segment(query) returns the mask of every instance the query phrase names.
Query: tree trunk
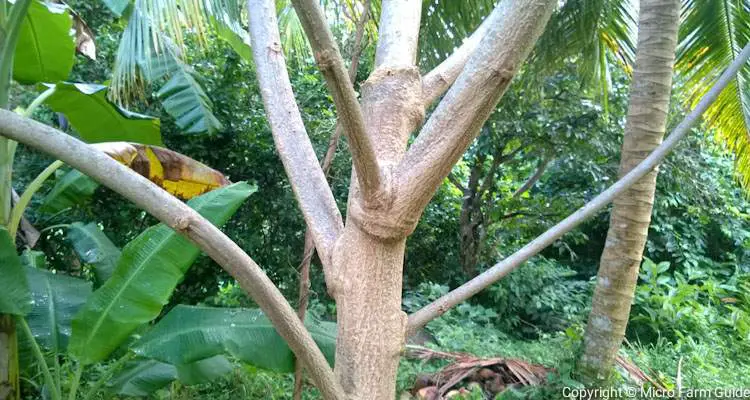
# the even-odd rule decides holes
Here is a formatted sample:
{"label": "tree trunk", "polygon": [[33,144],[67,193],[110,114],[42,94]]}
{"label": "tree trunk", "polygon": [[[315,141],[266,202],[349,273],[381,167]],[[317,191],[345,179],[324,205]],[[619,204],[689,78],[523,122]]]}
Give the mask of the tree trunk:
{"label": "tree trunk", "polygon": [[[481,194],[479,191],[479,181],[481,177],[481,173],[484,166],[485,156],[481,154],[477,156],[472,168],[463,198],[462,207],[459,222],[460,231],[459,236],[460,246],[459,257],[462,270],[466,278],[470,279],[477,275],[477,267],[479,247],[479,230],[481,207]],[[492,179],[489,175],[486,179]]]}
{"label": "tree trunk", "polygon": [[[608,378],[624,336],[647,236],[653,205],[657,173],[655,169],[614,200],[605,247],[601,258],[597,281],[584,341],[584,351],[579,368],[585,379],[594,382]],[[643,160],[661,143],[665,131],[679,21],[679,0],[641,0],[639,24],[638,45],[620,165],[619,176],[623,176]]]}
{"label": "tree trunk", "polygon": [[394,398],[396,390],[395,379],[405,336],[406,314],[401,310],[402,272],[405,244],[405,238],[391,241],[378,238],[362,231],[355,223],[347,225],[334,250],[333,264],[338,274],[336,294],[338,333],[335,373],[349,398],[360,400],[381,400]]}

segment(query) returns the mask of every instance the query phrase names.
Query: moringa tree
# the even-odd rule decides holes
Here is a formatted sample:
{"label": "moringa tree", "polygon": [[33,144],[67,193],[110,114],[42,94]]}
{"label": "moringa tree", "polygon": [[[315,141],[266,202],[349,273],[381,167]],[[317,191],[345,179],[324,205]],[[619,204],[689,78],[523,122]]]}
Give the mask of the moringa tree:
{"label": "moringa tree", "polygon": [[[361,105],[351,86],[340,55],[316,0],[295,0],[295,6],[335,102],[341,126],[351,149],[354,166],[346,224],[341,216],[303,126],[288,79],[272,0],[249,0],[249,10],[253,57],[275,143],[323,264],[326,283],[337,303],[339,329],[335,370],[331,371],[323,356],[283,296],[253,260],[219,230],[181,202],[93,148],[54,129],[5,111],[0,111],[0,134],[51,154],[115,190],[196,243],[232,275],[257,302],[299,358],[324,396],[330,399],[386,399],[394,396],[396,370],[405,335],[491,284],[600,209],[651,170],[698,119],[750,53],[750,49],[743,52],[733,71],[729,71],[668,140],[623,179],[576,213],[516,253],[463,286],[408,318],[401,310],[401,280],[405,242],[426,204],[483,125],[543,28],[556,3],[552,0],[502,1],[479,31],[437,68],[422,77],[415,64],[421,0],[391,0],[382,2],[375,70],[363,85]],[[423,125],[424,110],[442,95],[441,101]],[[411,132],[420,132],[411,146],[407,146]]]}

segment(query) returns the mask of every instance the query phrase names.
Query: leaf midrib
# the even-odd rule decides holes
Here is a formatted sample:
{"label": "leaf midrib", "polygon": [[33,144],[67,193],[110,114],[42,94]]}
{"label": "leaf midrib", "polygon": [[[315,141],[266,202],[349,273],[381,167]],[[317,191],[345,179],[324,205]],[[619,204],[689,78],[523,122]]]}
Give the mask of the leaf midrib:
{"label": "leaf midrib", "polygon": [[176,234],[172,229],[158,244],[156,250],[151,252],[149,256],[145,257],[144,261],[140,262],[134,272],[129,276],[113,298],[108,304],[103,313],[100,313],[93,328],[87,336],[85,343],[90,343],[92,339],[98,331],[114,305],[119,299],[135,278],[137,276],[144,270],[148,260],[152,259],[154,254],[155,254],[164,247],[166,242],[170,240]]}

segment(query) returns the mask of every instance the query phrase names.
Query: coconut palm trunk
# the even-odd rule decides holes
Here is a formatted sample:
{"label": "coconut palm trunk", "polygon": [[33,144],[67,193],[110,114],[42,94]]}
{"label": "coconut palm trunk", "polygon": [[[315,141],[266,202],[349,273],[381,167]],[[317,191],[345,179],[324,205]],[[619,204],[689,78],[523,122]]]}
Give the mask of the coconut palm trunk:
{"label": "coconut palm trunk", "polygon": [[[648,232],[654,199],[657,173],[655,169],[614,200],[605,247],[601,258],[597,281],[584,341],[584,351],[580,364],[581,373],[592,382],[607,378],[624,337]],[[638,44],[619,171],[619,176],[623,176],[643,160],[661,143],[665,133],[679,23],[679,0],[641,0],[638,33]]]}

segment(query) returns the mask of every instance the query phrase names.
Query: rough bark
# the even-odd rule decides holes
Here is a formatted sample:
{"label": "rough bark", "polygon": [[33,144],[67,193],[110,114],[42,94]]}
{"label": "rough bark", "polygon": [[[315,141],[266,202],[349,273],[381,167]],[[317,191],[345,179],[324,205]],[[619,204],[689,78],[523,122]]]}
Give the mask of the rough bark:
{"label": "rough bark", "polygon": [[465,39],[460,47],[444,61],[423,77],[423,99],[424,105],[426,108],[449,89],[463,69],[470,56],[476,49],[488,30],[490,25],[490,18],[487,18],[471,36]]}
{"label": "rough bark", "polygon": [[[580,370],[589,380],[596,381],[608,377],[625,333],[650,223],[658,170],[656,168],[615,199],[610,218],[610,225],[604,250],[601,258],[593,300],[585,335],[583,356],[580,361]],[[619,176],[625,175],[648,156],[662,141],[665,132],[670,95],[679,20],[679,0],[641,0],[638,37],[638,44],[620,164]]]}
{"label": "rough bark", "polygon": [[339,50],[326,21],[323,11],[318,0],[292,0],[294,6],[313,50],[317,64],[326,81],[329,90],[336,106],[337,116],[350,145],[353,163],[359,180],[360,185],[367,200],[376,202],[381,195],[382,183],[381,172],[371,138],[366,133],[365,123],[359,103]]}
{"label": "rough bark", "polygon": [[[299,295],[298,308],[297,312],[300,320],[304,321],[306,311],[309,301],[311,261],[314,256],[314,243],[311,232],[308,228],[305,233],[305,241],[303,253],[303,258],[299,269],[300,273]],[[365,0],[362,13],[355,22],[355,29],[353,43],[351,62],[348,72],[348,76],[351,82],[355,82],[359,64],[362,48],[362,41],[365,25],[369,20],[370,0]],[[321,165],[324,175],[328,178],[333,161],[335,157],[337,145],[342,133],[343,129],[342,125],[337,121],[334,131],[329,141],[326,153]],[[295,382],[293,396],[293,400],[300,400],[302,397],[303,381],[303,369],[300,363],[295,366]]]}
{"label": "rough bark", "polygon": [[377,202],[369,201],[364,197],[354,170],[351,183],[346,227],[334,250],[334,261],[338,282],[334,295],[337,305],[338,334],[335,373],[350,399],[389,399],[395,397],[395,380],[400,354],[405,338],[406,315],[401,309],[402,271],[406,236],[412,228],[393,220],[387,212],[394,201],[393,183],[394,167],[404,154],[409,136],[423,119],[424,111],[421,101],[421,78],[414,64],[421,6],[420,0],[384,0],[382,6],[375,70],[362,85],[362,104],[366,126],[373,142],[384,177],[382,195]]}
{"label": "rough bark", "polygon": [[327,399],[344,399],[343,392],[325,358],[291,307],[278,289],[262,270],[241,248],[216,227],[184,203],[146,179],[95,148],[53,128],[4,110],[0,110],[0,135],[12,139],[53,156],[120,194],[193,242],[238,281],[240,285],[257,303],[308,370],[313,381]]}
{"label": "rough bark", "polygon": [[[479,229],[481,224],[482,204],[481,195],[479,185],[481,173],[484,167],[485,155],[479,154],[475,160],[470,173],[466,191],[463,198],[461,211],[459,219],[460,234],[459,241],[460,243],[459,260],[463,272],[466,278],[470,279],[477,275],[477,264],[480,241],[479,243],[480,235]],[[489,173],[484,182],[492,179]]]}
{"label": "rough bark", "polygon": [[[378,44],[375,69],[362,87],[362,100],[365,122],[373,141],[384,176],[384,198],[377,204],[364,202],[356,180],[352,178],[346,227],[334,250],[334,267],[339,276],[335,293],[339,331],[335,372],[350,397],[354,399],[393,399],[399,354],[405,338],[405,315],[401,310],[402,271],[405,239],[413,230],[424,206],[414,192],[399,186],[403,175],[412,174],[430,177],[437,172],[424,164],[412,169],[403,162],[409,137],[422,121],[424,113],[421,75],[414,63],[421,2],[417,0],[392,0],[383,2],[379,36],[382,40]],[[503,48],[517,48],[498,57],[496,53],[477,51],[473,59],[475,68],[503,69],[507,67],[508,78],[517,69],[534,40],[536,31],[542,28],[554,1],[530,1],[515,3],[517,13],[508,12],[508,5],[493,13],[495,23],[510,31],[524,32],[503,43]],[[467,106],[461,118],[465,120],[475,118],[473,127],[478,131],[487,117],[480,111],[495,107],[502,85],[496,85],[496,74],[477,74],[473,80],[467,76],[460,88],[474,94],[478,88],[497,88],[497,92],[488,97],[462,98]],[[454,146],[459,154],[468,146],[470,139],[463,142],[454,137],[442,141],[441,146]],[[495,46],[506,32],[501,27],[486,44]],[[440,183],[446,177],[456,159],[451,159],[439,178]],[[456,110],[448,108],[440,111],[446,117]],[[455,135],[454,127],[438,126],[437,130],[446,129]],[[412,214],[401,213],[400,207],[414,209]],[[428,190],[427,201],[438,185]],[[471,138],[477,133],[470,129]]]}
{"label": "rough bark", "polygon": [[394,208],[395,218],[407,221],[416,221],[436,190],[475,137],[495,107],[546,25],[556,2],[545,0],[529,0],[525,1],[501,2],[488,18],[489,29],[455,82],[426,123],[399,165],[399,175],[396,190],[403,195],[403,201],[398,202]]}
{"label": "rough bark", "polygon": [[267,115],[276,147],[307,225],[311,231],[324,268],[329,268],[332,248],[343,227],[343,221],[306,131],[293,94],[281,47],[273,1],[252,0],[248,2],[249,12],[249,27],[256,70]]}

